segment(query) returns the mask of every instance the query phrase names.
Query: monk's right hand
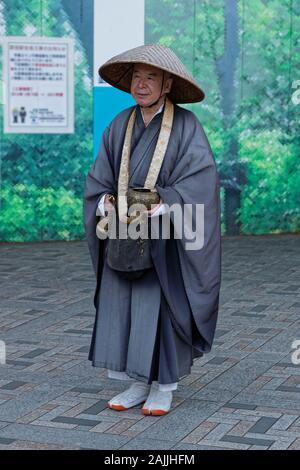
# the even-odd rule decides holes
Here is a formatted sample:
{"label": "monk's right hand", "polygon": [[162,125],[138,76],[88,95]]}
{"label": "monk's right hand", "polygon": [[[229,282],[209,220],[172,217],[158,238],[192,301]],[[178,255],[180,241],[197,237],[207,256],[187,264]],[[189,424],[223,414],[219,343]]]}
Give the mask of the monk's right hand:
{"label": "monk's right hand", "polygon": [[105,211],[110,211],[114,208],[113,199],[111,198],[115,198],[110,194],[106,194],[104,201],[104,207]]}

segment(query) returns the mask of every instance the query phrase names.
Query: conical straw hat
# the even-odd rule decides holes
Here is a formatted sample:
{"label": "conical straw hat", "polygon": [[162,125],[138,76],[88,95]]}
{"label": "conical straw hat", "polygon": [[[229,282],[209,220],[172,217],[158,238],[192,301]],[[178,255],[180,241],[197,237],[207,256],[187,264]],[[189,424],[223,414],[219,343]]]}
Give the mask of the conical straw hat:
{"label": "conical straw hat", "polygon": [[173,74],[173,81],[171,89],[167,96],[175,103],[190,103],[202,101],[206,95],[196,82],[184,65],[176,55],[170,48],[157,44],[147,44],[126,51],[113,57],[103,64],[99,69],[99,74],[105,82],[123,91],[130,93],[133,64],[140,63],[151,65]]}

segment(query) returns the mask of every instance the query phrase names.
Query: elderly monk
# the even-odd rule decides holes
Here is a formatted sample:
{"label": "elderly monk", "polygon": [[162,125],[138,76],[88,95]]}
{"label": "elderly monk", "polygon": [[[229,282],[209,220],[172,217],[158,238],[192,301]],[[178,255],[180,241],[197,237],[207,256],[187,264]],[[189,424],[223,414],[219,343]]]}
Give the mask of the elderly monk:
{"label": "elderly monk", "polygon": [[[204,99],[204,93],[179,59],[171,49],[157,44],[139,46],[114,57],[100,67],[99,74],[109,84],[132,95],[137,104],[120,112],[105,129],[97,157],[87,176],[84,194],[84,221],[88,244],[97,281],[94,298],[96,314],[89,356],[93,366],[107,369],[108,377],[132,382],[128,389],[114,397],[108,403],[109,408],[120,411],[142,404],[141,412],[146,415],[164,415],[171,409],[172,395],[180,379],[190,374],[194,359],[211,351],[218,315],[221,274],[220,210],[219,181],[213,154],[203,129],[195,114],[177,104],[197,102]],[[147,240],[151,264],[138,271],[137,277],[126,271],[126,250],[115,251],[112,237],[102,238],[96,227],[103,227],[113,212],[117,212],[117,221],[129,220],[128,197],[132,188],[150,189],[158,198],[156,203],[142,212],[153,225],[156,221],[156,236]],[[177,218],[175,206],[183,212],[188,208],[189,218]],[[169,236],[164,236],[162,226],[166,220],[169,224]],[[190,244],[190,231],[199,240]],[[187,220],[191,222],[190,230],[186,230]]]}

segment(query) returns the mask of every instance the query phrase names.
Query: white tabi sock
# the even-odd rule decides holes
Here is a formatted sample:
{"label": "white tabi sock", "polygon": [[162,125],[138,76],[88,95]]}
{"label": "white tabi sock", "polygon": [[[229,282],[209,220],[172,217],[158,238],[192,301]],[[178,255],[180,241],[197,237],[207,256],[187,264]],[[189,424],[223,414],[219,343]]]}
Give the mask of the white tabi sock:
{"label": "white tabi sock", "polygon": [[107,372],[108,378],[114,379],[123,380],[133,381],[134,379],[127,375],[127,373],[123,371],[117,371],[108,369]]}
{"label": "white tabi sock", "polygon": [[124,410],[142,403],[146,400],[151,386],[142,382],[136,382],[131,385],[128,389],[112,398],[108,403],[109,407],[119,410],[119,411]]}
{"label": "white tabi sock", "polygon": [[172,391],[163,391],[159,390],[157,384],[152,384],[148,397],[142,408],[142,412],[145,414],[154,414],[161,415],[166,414],[170,410],[173,396]]}

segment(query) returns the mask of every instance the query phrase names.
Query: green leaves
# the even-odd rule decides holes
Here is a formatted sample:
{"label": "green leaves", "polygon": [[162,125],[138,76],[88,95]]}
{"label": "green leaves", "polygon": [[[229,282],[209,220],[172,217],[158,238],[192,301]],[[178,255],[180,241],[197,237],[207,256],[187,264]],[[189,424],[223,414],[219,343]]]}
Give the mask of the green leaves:
{"label": "green leaves", "polygon": [[258,133],[254,140],[251,135],[241,139],[240,155],[247,161],[248,173],[248,182],[243,191],[242,195],[241,220],[243,228],[243,233],[249,234],[288,232],[298,231],[300,224],[300,171],[299,150],[293,145],[288,146],[280,143],[284,136],[278,131],[265,131]]}
{"label": "green leaves", "polygon": [[82,216],[82,198],[77,196],[70,190],[63,188],[56,189],[49,187],[40,187],[36,185],[30,185],[18,184],[13,187],[8,184],[4,184],[1,189],[2,195],[2,202],[0,214],[0,237],[1,241],[9,241],[14,242],[38,240],[67,240],[82,239],[84,235]]}

